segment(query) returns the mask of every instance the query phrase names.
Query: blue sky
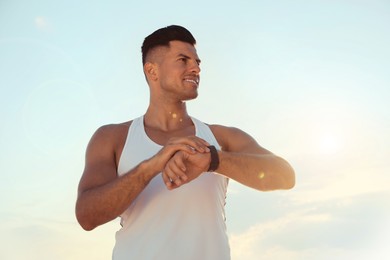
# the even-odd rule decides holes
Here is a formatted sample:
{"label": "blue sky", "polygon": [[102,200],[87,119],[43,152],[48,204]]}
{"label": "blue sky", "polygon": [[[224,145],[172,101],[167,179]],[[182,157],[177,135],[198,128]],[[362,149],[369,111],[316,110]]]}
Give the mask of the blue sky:
{"label": "blue sky", "polygon": [[187,27],[198,40],[198,53],[202,61],[200,95],[198,99],[187,103],[191,115],[206,122],[239,127],[254,136],[261,145],[290,161],[297,173],[297,185],[293,190],[261,193],[231,181],[227,201],[227,222],[233,260],[282,259],[380,259],[389,254],[386,243],[390,238],[389,176],[390,134],[390,49],[390,3],[386,1],[345,0],[335,1],[202,1],[194,2],[172,1],[149,1],[144,3],[128,1],[21,1],[1,0],[0,5],[0,114],[2,121],[0,129],[0,201],[1,259],[110,259],[114,235],[119,226],[118,220],[86,233],[77,225],[74,214],[77,185],[83,168],[85,148],[90,137],[100,125],[126,121],[144,113],[148,103],[148,89],[142,72],[140,47],[145,36],[164,25],[177,24]]}

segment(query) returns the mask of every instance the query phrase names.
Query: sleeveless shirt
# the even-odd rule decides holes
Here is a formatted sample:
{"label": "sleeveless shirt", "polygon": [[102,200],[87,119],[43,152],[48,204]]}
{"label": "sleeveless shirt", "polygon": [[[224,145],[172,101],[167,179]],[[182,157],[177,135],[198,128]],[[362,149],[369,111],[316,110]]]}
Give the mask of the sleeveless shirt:
{"label": "sleeveless shirt", "polygon": [[[180,260],[230,260],[230,249],[226,232],[225,217],[224,209],[228,182],[228,178],[216,173],[205,172],[194,180],[176,189],[169,191],[166,187],[162,178],[161,173],[154,177],[128,208],[121,215],[121,228],[116,234],[116,241],[113,253],[113,260],[163,260],[167,259]],[[145,132],[143,116],[134,119],[129,128],[127,138],[118,165],[118,175],[124,174],[144,160],[149,158],[156,154],[162,147],[151,140]],[[192,118],[197,136],[205,140],[218,149],[220,148],[212,132],[208,126],[196,119]]]}

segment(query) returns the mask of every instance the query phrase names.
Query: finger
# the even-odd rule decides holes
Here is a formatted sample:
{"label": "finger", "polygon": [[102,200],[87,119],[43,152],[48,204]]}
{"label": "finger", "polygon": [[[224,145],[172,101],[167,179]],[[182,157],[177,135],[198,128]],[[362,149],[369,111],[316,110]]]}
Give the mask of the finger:
{"label": "finger", "polygon": [[183,183],[182,182],[180,178],[181,177],[177,175],[177,171],[178,171],[173,162],[171,162],[165,166],[163,173],[163,178],[165,183],[168,188],[174,186],[174,185],[179,186]]}
{"label": "finger", "polygon": [[208,152],[210,151],[208,147],[209,146],[211,145],[205,140],[201,138],[195,136],[194,142],[196,143],[196,147],[195,145],[194,149],[195,147],[198,152]]}
{"label": "finger", "polygon": [[198,152],[204,153],[205,152],[209,152],[209,148],[208,147],[210,144],[206,141],[205,140],[195,136],[193,136],[189,138],[190,145]]}
{"label": "finger", "polygon": [[189,146],[185,144],[181,143],[182,144],[168,144],[161,149],[156,155],[151,158],[154,159],[159,163],[156,164],[161,167],[159,171],[162,171],[167,162],[174,156],[174,154],[178,152],[178,151],[182,151],[186,152],[190,154],[194,154],[197,152],[194,149]]}
{"label": "finger", "polygon": [[152,164],[155,172],[161,172],[164,168],[166,164],[178,151],[182,151],[191,154],[195,154],[198,152],[202,153],[209,152],[209,150],[206,145],[208,143],[202,139],[195,136],[191,136],[193,137],[172,138],[168,141],[167,145],[166,145],[154,156],[150,159],[156,162]]}
{"label": "finger", "polygon": [[185,180],[186,181],[188,179],[184,171],[180,168],[173,162],[168,166],[169,168],[169,172],[168,170],[170,181],[178,186],[181,186]]}
{"label": "finger", "polygon": [[175,184],[177,183],[172,182],[170,178],[163,174],[162,177],[163,175],[164,182],[168,190],[172,190],[179,187],[179,186]]}
{"label": "finger", "polygon": [[172,182],[170,178],[163,174],[162,176],[165,184],[168,190],[172,190],[178,187],[176,184],[177,183]]}
{"label": "finger", "polygon": [[176,171],[177,175],[181,178],[181,180],[185,181],[189,180],[188,179],[186,172],[186,166],[183,160],[185,158],[175,158],[177,157],[173,158],[175,161],[175,167],[177,167]]}
{"label": "finger", "polygon": [[205,140],[201,138],[198,138],[202,144],[206,146],[210,146],[210,143],[209,143]]}
{"label": "finger", "polygon": [[172,186],[172,185],[171,181],[169,177],[166,173],[165,170],[164,170],[161,175],[163,179],[163,181],[168,188],[171,186]]}
{"label": "finger", "polygon": [[184,163],[181,157],[177,153],[171,160],[169,165],[170,169],[170,171],[172,171],[176,179],[173,179],[172,177],[172,181],[176,184],[180,186],[184,182],[188,180],[188,178],[186,174],[186,168]]}
{"label": "finger", "polygon": [[190,154],[195,154],[196,152],[194,148],[191,145],[183,143],[179,143],[181,144],[169,144],[164,147],[169,155],[169,160],[176,152],[181,151],[186,152]]}
{"label": "finger", "polygon": [[206,152],[210,152],[207,146],[211,145],[206,141],[196,136],[190,136],[186,137],[174,138],[169,141],[169,144],[175,144],[180,143],[185,144],[192,148],[194,150],[201,153]]}

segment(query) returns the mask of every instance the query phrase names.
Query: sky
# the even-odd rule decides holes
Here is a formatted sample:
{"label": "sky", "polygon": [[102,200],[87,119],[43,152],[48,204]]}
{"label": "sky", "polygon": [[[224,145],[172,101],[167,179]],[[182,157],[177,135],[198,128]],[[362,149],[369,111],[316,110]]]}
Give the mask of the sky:
{"label": "sky", "polygon": [[264,147],[289,161],[296,171],[296,187],[287,191],[259,192],[232,181],[229,185],[226,208],[228,232],[233,260],[318,259],[383,259],[390,256],[387,243],[390,239],[390,163],[390,47],[390,2],[377,0],[247,1],[201,1],[194,2],[172,1],[47,1],[0,0],[0,205],[0,259],[110,259],[115,235],[120,223],[115,220],[89,232],[82,230],[75,219],[74,210],[78,184],[84,165],[85,148],[92,134],[101,125],[127,121],[145,113],[149,99],[148,88],[142,71],[140,47],[144,38],[158,28],[173,24],[179,24],[189,29],[197,40],[198,55],[202,59],[199,98],[186,104],[191,115],[205,122],[238,127],[251,135]]}

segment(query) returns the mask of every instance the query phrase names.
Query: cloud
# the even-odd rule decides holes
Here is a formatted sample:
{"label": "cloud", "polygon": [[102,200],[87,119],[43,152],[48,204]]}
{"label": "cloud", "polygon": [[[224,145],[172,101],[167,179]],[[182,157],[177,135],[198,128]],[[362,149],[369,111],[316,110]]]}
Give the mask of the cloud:
{"label": "cloud", "polygon": [[390,194],[384,192],[368,195],[360,195],[351,198],[348,204],[339,204],[338,199],[305,205],[300,205],[290,208],[290,213],[280,214],[279,218],[268,217],[262,223],[258,223],[239,233],[234,233],[229,236],[232,252],[232,259],[243,260],[268,259],[272,260],[285,259],[293,260],[312,259],[367,259],[366,257],[373,255],[390,255],[389,250],[383,241],[388,241],[390,234],[390,208],[384,206],[390,204],[386,201]]}
{"label": "cloud", "polygon": [[318,174],[299,176],[301,180],[299,180],[295,191],[288,194],[289,198],[296,204],[309,204],[311,203],[328,201],[337,199],[340,202],[348,202],[352,197],[362,195],[389,191],[388,183],[390,182],[390,177],[387,173],[390,169],[387,167],[366,167],[359,165],[357,167],[351,166],[343,167],[337,170],[329,171],[327,172],[319,167]]}
{"label": "cloud", "polygon": [[48,21],[46,17],[41,16],[37,16],[36,18],[35,16],[34,22],[35,26],[39,29],[37,30],[48,32],[52,31],[52,26]]}
{"label": "cloud", "polygon": [[114,241],[114,235],[119,226],[117,222],[112,222],[96,229],[92,232],[87,232],[83,230],[75,222],[65,222],[49,220],[30,220],[22,222],[8,221],[7,226],[0,227],[4,236],[0,239],[0,243],[5,246],[0,253],[0,259],[56,259],[60,260],[73,259],[95,259],[97,260],[110,259]]}
{"label": "cloud", "polygon": [[273,233],[282,233],[291,239],[294,234],[289,234],[284,232],[290,225],[294,225],[298,222],[313,223],[323,223],[331,220],[331,216],[328,214],[307,214],[309,210],[304,210],[304,211],[292,213],[277,219],[263,223],[254,225],[244,232],[240,234],[232,234],[230,237],[230,242],[232,250],[232,259],[252,260],[259,259],[304,259],[301,257],[309,255],[308,250],[304,250],[300,251],[289,249],[283,245],[270,243],[268,240]]}

